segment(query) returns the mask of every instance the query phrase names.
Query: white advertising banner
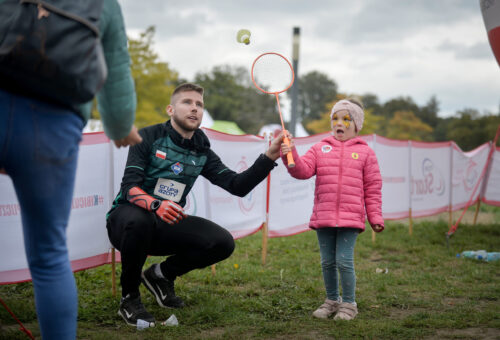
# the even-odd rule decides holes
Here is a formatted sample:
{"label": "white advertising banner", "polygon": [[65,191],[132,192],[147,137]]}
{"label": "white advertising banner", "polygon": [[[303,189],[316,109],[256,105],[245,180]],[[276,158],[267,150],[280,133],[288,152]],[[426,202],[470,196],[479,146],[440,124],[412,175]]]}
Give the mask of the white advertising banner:
{"label": "white advertising banner", "polygon": [[488,204],[500,206],[500,148],[497,147],[492,156],[492,162],[489,171],[489,175],[485,187],[483,201]]}
{"label": "white advertising banner", "polygon": [[[410,206],[414,217],[433,215],[448,210],[451,203],[453,211],[462,208],[469,200],[486,163],[489,147],[485,144],[470,152],[464,154],[453,142],[439,143],[427,143],[390,140],[379,136],[370,135],[362,137],[376,152],[383,181],[383,214],[386,219],[407,218]],[[269,195],[268,231],[270,237],[287,236],[309,230],[308,225],[314,201],[315,176],[305,181],[294,179],[288,173],[282,161],[277,159],[278,166],[271,172],[270,186],[265,179],[248,195],[241,198],[232,195],[200,176],[187,198],[185,213],[210,219],[225,228],[237,239],[258,231],[266,218],[266,200]],[[116,149],[103,133],[84,134],[80,149],[75,187],[68,229],[68,247],[73,271],[108,263],[110,246],[105,225],[105,215],[119,190],[128,152],[128,148]],[[30,280],[25,257],[20,210],[11,180],[8,176],[0,175],[0,285]],[[260,137],[247,135],[236,136],[205,129],[213,149],[228,168],[240,172],[250,167],[258,156],[267,149],[267,141]],[[480,194],[485,203],[500,206],[500,148],[497,148],[482,184],[479,184],[474,199]],[[305,154],[310,147],[330,134],[324,134],[294,139],[299,155]]]}
{"label": "white advertising banner", "polygon": [[[80,148],[78,164],[71,212],[67,232],[69,254],[73,269],[77,270],[83,266],[87,268],[92,257],[99,256],[91,260],[99,262],[107,259],[107,255],[111,246],[107,236],[106,223],[106,214],[110,207],[109,203],[113,198],[111,187],[113,175],[111,171],[112,162],[110,142],[101,135],[88,135],[83,138]],[[84,260],[85,263],[74,262]],[[80,164],[88,165],[92,166],[80,166]]]}
{"label": "white advertising banner", "polygon": [[21,211],[11,179],[5,175],[0,175],[0,260],[0,284],[4,283],[24,281],[30,279],[29,273],[27,269],[27,263],[24,249],[23,232],[21,222]]}
{"label": "white advertising banner", "polygon": [[119,192],[125,168],[128,155],[129,147],[119,148],[112,147],[113,161],[112,167],[113,179],[112,185],[113,194],[112,201],[109,203],[111,204],[115,197]]}
{"label": "white advertising banner", "polygon": [[[308,226],[312,211],[314,199],[315,180],[315,176],[305,180],[299,180],[291,177],[281,159],[277,159],[279,166],[271,172],[271,176],[269,194],[269,210],[268,233],[270,237],[288,236],[309,230]],[[329,135],[327,134],[321,134],[312,136],[299,138],[294,139],[296,149],[299,155],[303,155],[315,144]]]}
{"label": "white advertising banner", "polygon": [[[72,268],[74,271],[99,265],[107,262],[110,247],[105,226],[105,215],[109,207],[110,184],[110,147],[109,140],[102,134],[88,134],[83,137],[80,147],[71,212],[67,232],[67,241]],[[0,180],[0,205],[9,208],[6,213],[0,213],[0,275],[0,284],[25,281],[31,279],[28,269],[23,240],[20,210],[10,177],[1,175]]]}
{"label": "white advertising banner", "polygon": [[382,209],[384,219],[399,219],[409,217],[410,199],[409,172],[409,146],[408,141],[393,140],[378,136],[376,136],[375,150],[383,182],[382,189]]}
{"label": "white advertising banner", "polygon": [[451,151],[449,142],[441,143],[433,143],[411,142],[411,150],[410,165],[411,173],[410,188],[412,215],[414,217],[424,216],[436,214],[445,211],[449,208],[450,198],[450,169]]}
{"label": "white advertising banner", "polygon": [[[225,228],[232,234],[234,238],[240,238],[251,234],[260,229],[261,225],[265,221],[266,185],[266,180],[263,181],[248,194],[244,197],[238,197],[233,195],[219,187],[211,184],[205,180],[205,202],[210,202],[206,206],[206,213],[205,217]],[[237,136],[206,129],[205,132],[210,140],[212,150],[219,156],[224,164],[230,169],[239,173],[249,168],[254,162],[260,154],[265,152],[266,148],[266,144],[263,138],[251,135]]]}
{"label": "white advertising banner", "polygon": [[474,192],[474,195],[471,202],[474,202],[480,195],[482,187],[482,182],[484,182],[486,178],[482,178],[481,183],[478,183],[481,178],[481,175],[486,164],[488,155],[490,149],[488,144],[486,143],[472,151],[467,153],[462,152],[457,145],[453,143],[452,168],[452,186],[451,190],[452,196],[452,210],[457,210],[463,208],[469,201]]}

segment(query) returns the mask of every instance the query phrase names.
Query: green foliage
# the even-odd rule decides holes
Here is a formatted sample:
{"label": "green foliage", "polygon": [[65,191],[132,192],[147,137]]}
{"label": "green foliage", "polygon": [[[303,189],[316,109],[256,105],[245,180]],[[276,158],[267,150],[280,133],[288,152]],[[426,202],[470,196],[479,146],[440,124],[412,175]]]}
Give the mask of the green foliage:
{"label": "green foliage", "polygon": [[[486,262],[457,258],[456,254],[466,250],[486,249],[492,251],[500,251],[500,224],[461,225],[450,241],[449,250],[445,244],[446,221],[415,223],[411,237],[406,225],[396,222],[387,222],[385,231],[377,236],[373,244],[370,230],[359,235],[355,251],[357,286],[356,292],[359,314],[355,320],[348,322],[313,319],[310,314],[323,302],[325,295],[320,263],[319,249],[315,233],[311,231],[293,236],[269,239],[266,265],[261,265],[261,233],[237,240],[234,255],[216,266],[216,275],[212,276],[210,268],[195,270],[176,280],[176,292],[186,301],[187,307],[178,310],[160,308],[151,294],[141,286],[141,292],[144,305],[160,322],[174,313],[181,324],[177,327],[158,326],[141,332],[128,325],[116,314],[120,298],[111,296],[111,271],[109,265],[75,273],[79,296],[78,339],[85,339],[291,339],[380,339],[497,338],[500,327],[498,308],[500,296],[500,262]],[[28,328],[39,338],[31,282],[21,284],[0,286],[0,296]],[[11,316],[0,306],[0,339],[26,339]],[[376,268],[388,268],[388,274],[376,274]],[[147,265],[161,261],[159,257],[150,257]]]}
{"label": "green foliage", "polygon": [[397,97],[386,102],[382,107],[381,114],[387,118],[392,118],[396,112],[400,111],[411,112],[415,115],[420,110],[417,104],[415,104],[411,97]]}
{"label": "green foliage", "polygon": [[328,110],[329,104],[337,97],[337,86],[336,82],[323,73],[316,71],[312,71],[304,75],[302,74],[298,80],[298,113],[305,125],[314,120],[320,119],[325,110]]}
{"label": "green foliage", "polygon": [[436,97],[432,96],[424,107],[420,108],[420,110],[416,112],[417,117],[419,118],[425,123],[432,127],[434,127],[438,124],[439,120],[438,116],[439,108],[439,103]]}
{"label": "green foliage", "polygon": [[453,140],[459,145],[462,150],[467,151],[471,150],[484,143],[493,140],[497,129],[500,124],[500,115],[490,115],[480,116],[478,110],[467,109],[458,113],[459,117],[455,117],[449,120],[446,136],[447,140]]}
{"label": "green foliage", "polygon": [[280,122],[278,112],[276,106],[276,100],[274,96],[269,94],[265,94],[257,90],[252,84],[249,71],[243,67],[234,67],[227,65],[215,66],[210,73],[198,73],[195,77],[195,82],[204,88],[204,99],[205,107],[214,120],[234,121],[239,127],[247,133],[253,134],[257,134],[261,127],[268,124]]}
{"label": "green foliage", "polygon": [[326,132],[331,131],[331,125],[330,112],[324,112],[320,117],[319,119],[314,120],[307,123],[303,122],[305,123],[305,127],[309,133],[313,134],[317,134]]}
{"label": "green foliage", "polygon": [[178,76],[177,72],[171,69],[167,63],[160,61],[158,56],[153,49],[153,40],[155,32],[154,26],[150,26],[142,33],[138,39],[129,38],[129,52],[132,64],[131,65],[132,76],[134,80],[137,97],[136,126],[139,128],[166,121],[168,116],[164,110],[169,103],[170,97],[177,83]]}
{"label": "green foliage", "polygon": [[396,139],[405,140],[428,141],[432,141],[432,128],[428,125],[424,123],[417,117],[416,117],[412,111],[396,111],[392,119],[388,122],[387,126],[387,130],[386,137]]}

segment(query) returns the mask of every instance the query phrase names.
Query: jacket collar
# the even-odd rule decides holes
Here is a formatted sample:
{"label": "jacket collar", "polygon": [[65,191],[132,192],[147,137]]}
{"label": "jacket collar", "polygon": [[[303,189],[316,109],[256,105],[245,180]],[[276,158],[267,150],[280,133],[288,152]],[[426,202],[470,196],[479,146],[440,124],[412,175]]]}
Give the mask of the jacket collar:
{"label": "jacket collar", "polygon": [[333,146],[340,147],[343,143],[345,147],[346,146],[350,146],[352,145],[359,144],[368,145],[366,141],[360,137],[355,137],[346,141],[341,141],[337,140],[334,136],[329,136],[325,138],[322,141],[327,143]]}
{"label": "jacket collar", "polygon": [[164,124],[166,130],[168,134],[174,143],[178,146],[186,149],[193,150],[200,152],[206,152],[210,147],[210,142],[208,138],[200,128],[196,129],[193,135],[190,139],[183,138],[173,127],[169,119]]}

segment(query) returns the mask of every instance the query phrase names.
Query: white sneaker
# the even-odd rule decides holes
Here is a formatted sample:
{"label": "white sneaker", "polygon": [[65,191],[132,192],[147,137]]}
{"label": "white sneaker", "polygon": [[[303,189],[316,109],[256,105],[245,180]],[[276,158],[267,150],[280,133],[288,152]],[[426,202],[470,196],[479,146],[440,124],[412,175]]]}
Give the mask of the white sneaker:
{"label": "white sneaker", "polygon": [[355,318],[358,313],[357,305],[352,303],[350,303],[344,302],[346,303],[341,303],[338,309],[338,311],[335,317],[334,316],[334,320],[351,320]]}
{"label": "white sneaker", "polygon": [[341,299],[340,296],[338,301],[332,300],[331,300],[327,298],[323,304],[315,311],[312,314],[314,317],[322,319],[326,319],[333,314],[338,311],[339,307],[341,303]]}

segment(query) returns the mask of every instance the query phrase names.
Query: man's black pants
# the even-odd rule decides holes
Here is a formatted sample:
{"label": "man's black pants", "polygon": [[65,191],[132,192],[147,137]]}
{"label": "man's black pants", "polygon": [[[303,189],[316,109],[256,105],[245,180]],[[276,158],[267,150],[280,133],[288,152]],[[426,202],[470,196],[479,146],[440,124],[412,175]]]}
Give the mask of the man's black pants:
{"label": "man's black pants", "polygon": [[148,255],[157,256],[163,256],[172,255],[160,264],[163,275],[168,279],[172,280],[194,269],[201,268],[211,265],[227,258],[233,253],[235,245],[233,237],[229,232],[211,221],[195,216],[188,216],[178,223],[171,225],[164,222],[154,213],[145,210],[135,205],[127,203],[118,206],[110,215],[107,222],[108,236],[113,246],[120,251],[122,264],[121,284],[123,297],[130,293],[138,292],[141,281],[142,268]]}

